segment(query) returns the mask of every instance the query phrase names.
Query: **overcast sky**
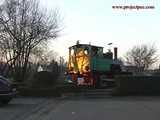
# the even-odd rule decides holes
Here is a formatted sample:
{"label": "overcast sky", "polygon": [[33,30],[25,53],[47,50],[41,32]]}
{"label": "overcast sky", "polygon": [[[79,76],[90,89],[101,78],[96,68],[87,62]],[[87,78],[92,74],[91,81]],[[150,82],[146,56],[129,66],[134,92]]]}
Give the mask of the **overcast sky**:
{"label": "overcast sky", "polygon": [[[60,10],[61,17],[63,18],[63,30],[60,35],[62,35],[53,43],[52,48],[59,53],[59,55],[67,57],[68,51],[67,53],[68,47],[75,44],[77,40],[80,40],[80,43],[89,43],[100,46],[104,47],[105,52],[108,48],[107,44],[112,41],[113,47],[116,46],[119,48],[119,56],[123,57],[126,51],[130,49],[132,46],[141,44],[145,43],[146,44],[155,44],[158,50],[160,45],[160,0],[41,0],[41,4],[45,7],[52,9],[56,7]],[[115,5],[143,5],[145,6],[154,5],[156,9],[142,10],[123,10],[111,9]]]}

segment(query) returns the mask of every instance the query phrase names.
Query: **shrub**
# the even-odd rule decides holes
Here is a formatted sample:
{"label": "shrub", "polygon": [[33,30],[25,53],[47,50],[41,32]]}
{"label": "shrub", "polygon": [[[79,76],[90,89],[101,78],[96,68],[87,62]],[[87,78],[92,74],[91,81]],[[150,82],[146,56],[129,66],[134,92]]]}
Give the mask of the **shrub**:
{"label": "shrub", "polygon": [[116,85],[116,86],[113,90],[113,94],[125,95],[129,94],[127,95],[134,94],[159,94],[160,96],[160,76],[121,76],[117,77],[115,81]]}
{"label": "shrub", "polygon": [[55,85],[56,81],[58,75],[53,74],[52,72],[46,71],[39,71],[41,72],[36,72],[33,76],[31,82],[31,87],[34,88],[40,88],[53,87]]}

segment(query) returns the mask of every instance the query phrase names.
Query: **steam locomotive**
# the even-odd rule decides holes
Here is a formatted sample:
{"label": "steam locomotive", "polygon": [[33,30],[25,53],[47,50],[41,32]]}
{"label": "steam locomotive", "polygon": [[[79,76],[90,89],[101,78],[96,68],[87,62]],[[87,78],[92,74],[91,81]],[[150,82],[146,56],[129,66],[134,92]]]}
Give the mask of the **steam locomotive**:
{"label": "steam locomotive", "polygon": [[66,80],[70,83],[72,83],[78,86],[79,86],[100,87],[109,85],[114,83],[114,76],[119,74],[123,73],[122,68],[123,64],[117,57],[117,52],[118,48],[116,46],[114,49],[114,54],[109,48],[108,52],[104,53],[103,51],[103,47],[91,45],[89,44],[81,44],[77,43],[77,44],[70,47],[69,48],[69,57],[66,74]]}

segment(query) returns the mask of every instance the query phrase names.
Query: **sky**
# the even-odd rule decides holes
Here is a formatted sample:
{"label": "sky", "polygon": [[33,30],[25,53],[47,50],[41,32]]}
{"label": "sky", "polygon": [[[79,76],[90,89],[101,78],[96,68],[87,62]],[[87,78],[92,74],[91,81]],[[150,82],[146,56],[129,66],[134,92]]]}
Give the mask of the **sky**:
{"label": "sky", "polygon": [[[54,49],[60,56],[64,56],[66,60],[68,56],[68,47],[76,44],[77,39],[82,43],[88,44],[89,43],[100,46],[104,47],[104,52],[108,51],[109,46],[107,44],[111,42],[113,43],[112,47],[118,47],[118,56],[123,57],[127,51],[135,45],[147,44],[151,45],[155,45],[159,50],[157,54],[160,54],[160,47],[159,49],[160,44],[160,0],[41,0],[41,5],[50,9],[58,8],[61,16],[61,21],[60,25],[62,29],[57,39],[53,41],[51,45],[51,49]],[[128,5],[151,6],[155,6],[155,9],[150,9],[132,10],[112,9],[112,6],[120,6]]]}

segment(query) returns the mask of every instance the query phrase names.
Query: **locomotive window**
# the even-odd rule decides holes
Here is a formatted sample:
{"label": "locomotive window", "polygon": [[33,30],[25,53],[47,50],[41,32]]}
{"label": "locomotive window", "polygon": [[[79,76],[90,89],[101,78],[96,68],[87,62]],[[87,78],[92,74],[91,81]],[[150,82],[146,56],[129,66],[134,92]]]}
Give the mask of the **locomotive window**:
{"label": "locomotive window", "polygon": [[85,47],[84,52],[87,56],[89,53],[89,52],[88,48],[86,48]]}
{"label": "locomotive window", "polygon": [[103,54],[103,49],[101,48],[98,49],[98,54],[101,55]]}
{"label": "locomotive window", "polygon": [[103,54],[103,48],[98,48],[97,52],[97,56],[102,56]]}
{"label": "locomotive window", "polygon": [[88,54],[88,50],[84,50],[84,52],[87,56]]}
{"label": "locomotive window", "polygon": [[74,49],[71,49],[71,54],[73,57],[74,53]]}
{"label": "locomotive window", "polygon": [[97,56],[98,48],[96,47],[92,47],[92,56]]}

